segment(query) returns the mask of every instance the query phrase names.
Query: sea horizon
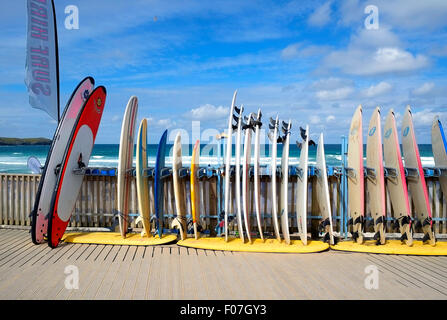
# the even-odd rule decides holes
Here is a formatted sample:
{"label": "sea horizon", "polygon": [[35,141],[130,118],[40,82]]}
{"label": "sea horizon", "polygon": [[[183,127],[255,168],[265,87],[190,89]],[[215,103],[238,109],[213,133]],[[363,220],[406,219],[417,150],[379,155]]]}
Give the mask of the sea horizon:
{"label": "sea horizon", "polygon": [[[28,157],[35,156],[44,166],[50,145],[16,145],[14,146],[0,146],[0,173],[17,173],[22,174],[33,173],[27,166]],[[103,167],[116,168],[118,165],[119,144],[95,144],[88,166],[93,167]],[[199,162],[200,166],[217,166],[222,165],[224,160],[223,151],[227,147],[222,144],[219,158],[219,144],[200,144],[200,157]],[[325,156],[327,166],[342,166],[341,144],[325,144]],[[434,161],[432,151],[431,144],[419,144],[419,150],[423,167],[434,167]],[[271,161],[270,155],[271,151],[271,144],[261,144],[260,153],[260,166],[270,165]],[[289,153],[289,165],[299,165],[300,150],[296,144],[291,143]],[[190,166],[193,144],[182,144],[182,158],[183,166]],[[148,156],[148,166],[153,167],[155,163],[156,155],[158,144],[148,144],[147,148]],[[172,166],[172,150],[173,144],[167,144],[166,153],[166,166]],[[315,164],[316,154],[316,147],[309,147],[309,165]],[[278,144],[277,165],[281,165],[282,145]],[[235,148],[233,143],[231,164],[235,164]],[[366,162],[366,145],[364,145],[364,158]],[[254,149],[252,145],[252,164],[253,162]],[[241,151],[241,164],[242,162],[243,148],[242,146]],[[136,153],[134,148],[134,167]]]}

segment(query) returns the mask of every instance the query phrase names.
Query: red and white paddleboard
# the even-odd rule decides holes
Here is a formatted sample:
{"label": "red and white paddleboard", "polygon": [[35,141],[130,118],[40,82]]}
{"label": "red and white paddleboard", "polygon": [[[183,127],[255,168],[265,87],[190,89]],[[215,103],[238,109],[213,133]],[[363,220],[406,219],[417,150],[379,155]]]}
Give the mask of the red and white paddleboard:
{"label": "red and white paddleboard", "polygon": [[77,169],[81,169],[88,165],[89,160],[103,112],[106,98],[106,90],[102,85],[93,91],[81,109],[75,125],[69,139],[55,187],[50,206],[48,226],[48,245],[53,248],[57,247],[65,231],[68,224],[83,181],[84,175],[76,172]]}
{"label": "red and white paddleboard", "polygon": [[53,141],[47,156],[46,162],[41,176],[39,185],[34,204],[34,208],[31,214],[32,222],[31,234],[33,243],[38,244],[42,243],[47,232],[48,224],[48,216],[51,200],[58,175],[56,171],[63,159],[70,136],[81,108],[94,88],[94,79],[89,76],[79,83],[69,99],[53,138]]}

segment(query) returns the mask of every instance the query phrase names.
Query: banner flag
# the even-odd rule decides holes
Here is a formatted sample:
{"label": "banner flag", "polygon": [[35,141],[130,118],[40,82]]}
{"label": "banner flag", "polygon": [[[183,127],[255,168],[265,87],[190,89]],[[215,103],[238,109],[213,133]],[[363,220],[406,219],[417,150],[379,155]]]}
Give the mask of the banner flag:
{"label": "banner flag", "polygon": [[26,66],[25,83],[28,89],[29,97],[29,102],[32,107],[46,111],[52,118],[58,121],[60,116],[59,103],[59,73],[58,56],[57,33],[55,13],[53,0],[27,0],[27,9],[28,25],[27,29]]}

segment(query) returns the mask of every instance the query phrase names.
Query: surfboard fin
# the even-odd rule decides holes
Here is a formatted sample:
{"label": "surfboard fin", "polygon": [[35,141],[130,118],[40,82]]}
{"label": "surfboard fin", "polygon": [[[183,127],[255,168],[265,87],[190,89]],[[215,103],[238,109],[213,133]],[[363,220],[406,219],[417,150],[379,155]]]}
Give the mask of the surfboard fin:
{"label": "surfboard fin", "polygon": [[423,238],[422,241],[423,242],[425,242],[429,240],[430,239],[430,235],[427,233],[425,233]]}
{"label": "surfboard fin", "polygon": [[359,233],[357,232],[353,232],[352,234],[352,238],[355,243],[359,237]]}
{"label": "surfboard fin", "polygon": [[405,233],[401,235],[400,240],[400,241],[404,241],[408,240],[407,234]]}
{"label": "surfboard fin", "polygon": [[309,146],[316,146],[316,144],[313,140],[309,140]]}
{"label": "surfboard fin", "polygon": [[323,240],[325,242],[329,242],[330,240],[330,235],[328,231],[327,233],[325,233]]}
{"label": "surfboard fin", "polygon": [[298,142],[297,140],[296,143],[296,144],[299,150],[300,148],[300,151],[302,147],[302,143]]}
{"label": "surfboard fin", "polygon": [[238,114],[242,113],[241,112],[241,108],[239,108],[236,106],[234,106],[234,111]]}
{"label": "surfboard fin", "polygon": [[306,130],[300,126],[300,134],[303,140],[305,141],[307,138]]}

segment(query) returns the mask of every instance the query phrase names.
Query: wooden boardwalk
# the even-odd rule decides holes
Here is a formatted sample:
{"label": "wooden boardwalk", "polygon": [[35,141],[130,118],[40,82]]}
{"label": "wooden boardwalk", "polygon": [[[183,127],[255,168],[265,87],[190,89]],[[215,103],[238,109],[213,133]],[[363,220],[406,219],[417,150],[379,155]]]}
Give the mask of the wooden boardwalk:
{"label": "wooden boardwalk", "polygon": [[[27,230],[0,229],[0,299],[238,299],[441,299],[447,299],[447,257],[391,256],[330,251],[312,254],[278,254],[244,253],[189,249],[173,245],[150,247],[100,245],[61,244],[59,248],[51,250],[46,244],[37,246],[32,243]],[[366,289],[365,280],[368,276],[364,269],[370,266],[379,270],[378,289]],[[65,283],[74,275],[73,270],[79,270],[79,289],[67,289]]]}

